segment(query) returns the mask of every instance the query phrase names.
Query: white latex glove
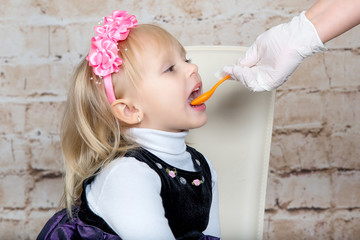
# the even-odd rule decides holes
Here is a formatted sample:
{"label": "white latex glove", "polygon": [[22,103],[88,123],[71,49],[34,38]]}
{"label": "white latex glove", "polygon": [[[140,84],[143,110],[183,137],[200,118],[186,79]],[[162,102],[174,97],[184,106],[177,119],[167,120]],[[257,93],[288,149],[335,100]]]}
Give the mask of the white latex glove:
{"label": "white latex glove", "polygon": [[258,37],[252,46],[247,50],[245,59],[239,59],[235,65],[229,66],[225,66],[221,75],[226,74],[230,75],[235,79],[242,82],[246,87],[253,91],[270,91],[282,85],[295,70],[300,63],[307,57],[312,55],[317,52],[327,51],[327,49],[320,39],[314,26],[306,17],[304,11],[298,16],[294,17],[291,22],[279,25],[272,28],[260,35]]}

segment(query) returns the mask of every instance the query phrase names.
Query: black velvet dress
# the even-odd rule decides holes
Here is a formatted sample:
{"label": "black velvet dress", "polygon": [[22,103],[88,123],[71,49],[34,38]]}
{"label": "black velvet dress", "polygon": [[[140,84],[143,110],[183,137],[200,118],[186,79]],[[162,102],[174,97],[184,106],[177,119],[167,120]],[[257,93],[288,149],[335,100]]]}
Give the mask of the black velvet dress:
{"label": "black velvet dress", "polygon": [[[134,149],[128,152],[125,156],[135,158],[139,161],[144,162],[158,174],[161,180],[161,195],[165,212],[165,216],[168,220],[169,225],[176,239],[181,240],[185,239],[192,240],[206,239],[211,240],[219,239],[211,236],[206,236],[202,233],[206,228],[208,224],[212,197],[212,185],[210,168],[206,160],[203,155],[191,147],[187,146],[187,150],[191,155],[195,169],[195,173],[175,168],[143,148]],[[103,219],[92,212],[88,206],[85,194],[83,190],[81,207],[74,207],[73,213],[74,217],[71,220],[67,215],[65,209],[55,214],[46,224],[37,239],[112,239],[117,240],[121,239],[106,223]],[[84,188],[93,181],[94,176],[84,181]]]}

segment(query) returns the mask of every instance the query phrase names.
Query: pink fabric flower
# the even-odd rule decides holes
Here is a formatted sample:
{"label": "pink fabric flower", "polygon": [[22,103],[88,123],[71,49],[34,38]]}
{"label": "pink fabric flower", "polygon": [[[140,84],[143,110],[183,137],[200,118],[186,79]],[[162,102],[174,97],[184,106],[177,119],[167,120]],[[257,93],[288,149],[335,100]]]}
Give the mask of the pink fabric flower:
{"label": "pink fabric flower", "polygon": [[106,76],[114,72],[118,72],[119,70],[118,66],[122,64],[122,59],[119,58],[118,53],[117,42],[121,40],[125,40],[127,37],[131,28],[135,27],[138,23],[135,16],[129,14],[125,11],[119,11],[115,10],[110,16],[104,18],[104,24],[101,26],[97,26],[94,28],[97,35],[92,38],[92,45],[89,54],[86,58],[89,62],[89,66],[92,66],[95,74],[99,76]]}
{"label": "pink fabric flower", "polygon": [[174,171],[169,171],[169,173],[167,173],[171,176],[170,177],[174,178],[176,175]]}
{"label": "pink fabric flower", "polygon": [[202,183],[204,182],[198,179],[194,179],[196,180],[193,180],[192,185],[198,186]]}
{"label": "pink fabric flower", "polygon": [[166,171],[169,175],[172,179],[173,178],[176,177],[177,173],[176,169],[172,170],[168,169],[166,169]]}
{"label": "pink fabric flower", "polygon": [[103,38],[107,38],[112,39],[117,41],[124,40],[126,39],[129,33],[129,29],[137,25],[138,24],[137,20],[134,15],[130,15],[125,11],[119,11],[115,10],[117,11],[113,11],[112,15],[109,16],[104,18],[104,22],[103,26],[96,26],[94,31],[98,34],[97,35],[102,37]]}
{"label": "pink fabric flower", "polygon": [[116,100],[111,80],[111,73],[118,72],[119,70],[118,66],[122,64],[122,60],[118,55],[118,51],[117,42],[126,39],[129,33],[130,29],[138,25],[137,19],[134,15],[130,15],[125,11],[120,11],[116,10],[109,16],[104,18],[104,25],[95,27],[96,36],[92,38],[91,48],[89,54],[86,58],[89,62],[89,66],[93,67],[93,71],[97,76],[104,77],[105,89],[110,103]]}
{"label": "pink fabric flower", "polygon": [[92,47],[86,59],[89,61],[89,66],[92,66],[95,74],[99,76],[106,76],[114,72],[119,72],[118,66],[122,64],[122,60],[118,56],[117,52],[118,52],[117,44],[112,41],[108,39],[102,39],[96,36],[97,37],[93,37],[92,43]]}

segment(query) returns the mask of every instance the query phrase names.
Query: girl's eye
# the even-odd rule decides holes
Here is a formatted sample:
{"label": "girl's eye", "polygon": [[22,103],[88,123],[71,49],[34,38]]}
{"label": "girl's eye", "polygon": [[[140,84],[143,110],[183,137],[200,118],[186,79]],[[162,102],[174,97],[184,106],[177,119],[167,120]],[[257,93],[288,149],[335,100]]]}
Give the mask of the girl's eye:
{"label": "girl's eye", "polygon": [[170,66],[167,70],[164,71],[166,72],[170,72],[174,71],[174,66],[176,65],[174,65]]}
{"label": "girl's eye", "polygon": [[191,63],[193,61],[190,59],[186,59],[185,62],[187,63]]}

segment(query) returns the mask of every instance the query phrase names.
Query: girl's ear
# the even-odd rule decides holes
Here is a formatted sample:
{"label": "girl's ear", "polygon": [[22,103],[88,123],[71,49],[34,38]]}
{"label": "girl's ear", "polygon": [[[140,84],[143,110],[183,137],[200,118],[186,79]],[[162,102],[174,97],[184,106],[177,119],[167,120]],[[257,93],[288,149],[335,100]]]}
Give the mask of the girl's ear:
{"label": "girl's ear", "polygon": [[125,99],[118,99],[113,102],[111,106],[114,116],[121,121],[129,125],[133,125],[140,124],[143,118],[143,114],[141,110],[134,105],[129,101]]}

